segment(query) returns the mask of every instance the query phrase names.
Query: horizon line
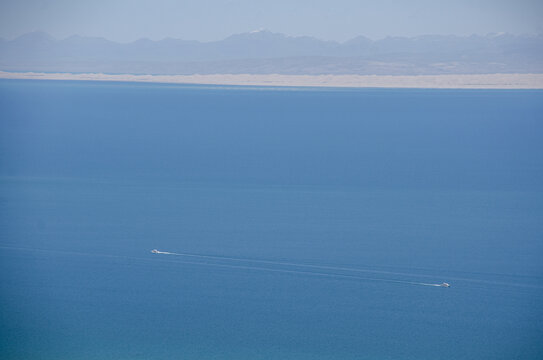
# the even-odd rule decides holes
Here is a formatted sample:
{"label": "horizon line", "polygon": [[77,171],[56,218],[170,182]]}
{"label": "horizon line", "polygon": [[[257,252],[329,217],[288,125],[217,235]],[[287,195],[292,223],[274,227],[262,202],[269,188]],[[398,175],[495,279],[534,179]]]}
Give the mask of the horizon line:
{"label": "horizon line", "polygon": [[54,41],[64,41],[71,38],[76,37],[92,39],[98,39],[119,44],[132,44],[142,40],[145,41],[159,42],[167,40],[171,40],[191,42],[195,42],[203,44],[219,42],[226,40],[232,37],[243,35],[251,35],[263,33],[268,33],[272,35],[279,35],[288,38],[309,38],[324,42],[336,43],[342,45],[359,38],[363,38],[373,42],[377,42],[389,39],[394,39],[398,38],[405,39],[415,39],[427,37],[454,37],[458,38],[485,37],[513,36],[518,37],[538,37],[543,36],[543,32],[519,33],[503,32],[473,33],[469,35],[465,35],[436,33],[430,33],[413,36],[391,35],[376,39],[371,38],[361,34],[343,41],[333,40],[327,40],[317,37],[309,35],[292,35],[263,28],[256,30],[238,33],[234,33],[218,40],[210,40],[206,41],[180,38],[169,36],[155,40],[145,37],[141,37],[131,41],[120,41],[112,40],[102,36],[97,36],[74,34],[63,37],[55,37],[46,31],[40,30],[35,30],[23,33],[13,38],[8,38],[0,36],[0,40],[8,42],[12,42],[31,34],[42,34]]}

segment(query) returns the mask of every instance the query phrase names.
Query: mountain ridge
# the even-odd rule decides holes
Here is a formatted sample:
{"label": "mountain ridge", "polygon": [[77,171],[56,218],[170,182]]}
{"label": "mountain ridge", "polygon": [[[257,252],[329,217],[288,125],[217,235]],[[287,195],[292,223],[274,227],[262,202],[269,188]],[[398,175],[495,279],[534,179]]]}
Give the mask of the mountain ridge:
{"label": "mountain ridge", "polygon": [[424,35],[410,38],[398,36],[375,40],[361,36],[342,42],[322,40],[309,36],[291,36],[266,30],[235,34],[221,40],[206,42],[169,38],[158,40],[140,39],[127,43],[119,43],[100,37],[89,37],[74,35],[59,40],[42,31],[24,34],[12,40],[0,40],[0,70],[14,71],[107,72],[113,73],[156,74],[187,74],[224,72],[228,73],[329,74],[386,74],[395,75],[511,72],[530,73],[543,72],[543,35],[526,35],[496,34],[461,36],[449,35]]}

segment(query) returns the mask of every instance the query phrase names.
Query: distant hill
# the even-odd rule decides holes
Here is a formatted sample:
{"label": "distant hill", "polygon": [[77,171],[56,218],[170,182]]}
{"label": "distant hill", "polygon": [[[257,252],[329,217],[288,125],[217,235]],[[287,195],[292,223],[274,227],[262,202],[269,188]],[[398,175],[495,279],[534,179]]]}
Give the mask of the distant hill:
{"label": "distant hill", "polygon": [[0,39],[0,70],[11,71],[132,73],[133,74],[241,74],[342,74],[381,75],[454,74],[517,73],[543,73],[543,35],[490,34],[485,36],[474,35],[466,37],[431,35],[410,38],[402,37],[390,37],[376,41],[361,36],[342,43],[322,40],[307,36],[295,37],[267,31],[259,31],[233,35],[220,41],[208,42],[189,41],[169,38],[158,41],[142,39],[129,43],[116,43],[103,38],[74,36],[58,40],[43,32],[28,33],[10,41]]}

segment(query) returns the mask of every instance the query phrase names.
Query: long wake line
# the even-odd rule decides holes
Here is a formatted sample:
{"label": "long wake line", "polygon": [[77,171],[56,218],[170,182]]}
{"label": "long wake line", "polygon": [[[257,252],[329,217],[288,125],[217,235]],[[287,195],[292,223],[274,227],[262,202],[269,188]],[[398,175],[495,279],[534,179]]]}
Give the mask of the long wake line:
{"label": "long wake line", "polygon": [[432,277],[431,275],[395,272],[365,269],[346,267],[340,267],[320,265],[305,264],[288,262],[277,261],[256,259],[252,259],[231,257],[211,255],[207,255],[190,253],[180,253],[160,251],[155,249],[150,252],[157,254],[173,255],[178,256],[200,258],[209,259],[238,261],[243,262],[260,263],[276,265],[280,265],[310,268],[332,270],[374,273],[405,276]]}
{"label": "long wake line", "polygon": [[[449,284],[445,283],[440,284],[417,282],[402,280],[362,277],[353,275],[339,274],[298,270],[275,269],[271,268],[252,266],[236,265],[188,262],[182,263],[210,266],[241,269],[266,271],[286,273],[302,274],[306,275],[319,276],[338,278],[344,278],[360,280],[387,282],[405,284],[424,286],[441,287],[449,287]],[[155,254],[169,255],[185,257],[195,257],[199,258],[253,262],[279,265],[283,265],[321,269],[368,272],[374,272],[390,274],[407,275],[405,274],[381,271],[364,270],[362,269],[337,267],[313,265],[302,264],[264,260],[255,260],[231,257],[227,257],[207,255],[167,252],[154,249],[151,252]]]}
{"label": "long wake line", "polygon": [[[413,274],[352,268],[314,265],[265,260],[258,260],[230,257],[226,257],[211,255],[178,253],[153,250],[153,253],[158,254],[180,256],[186,256],[221,260],[230,260],[294,266],[327,270],[339,270],[357,272],[379,273],[393,275],[424,277],[430,277],[435,278],[435,276],[420,274]],[[76,256],[88,256],[117,259],[144,261],[157,261],[152,260],[148,257],[136,257],[127,255],[108,253],[85,252],[56,249],[33,248],[16,246],[0,243],[0,249],[28,252],[40,252],[71,255]],[[448,277],[451,279],[473,283],[501,286],[526,288],[535,289],[543,289],[541,285],[533,284],[516,283],[457,277]],[[432,286],[447,287],[442,284],[416,282],[412,282],[400,280],[384,279],[357,277],[353,275],[346,275],[326,273],[322,273],[322,276],[350,277],[362,280],[364,279],[378,281],[396,282],[428,286]],[[235,265],[212,264],[208,263],[181,261],[176,261],[161,259],[162,262],[213,266],[234,267]],[[280,272],[297,272],[320,275],[321,273],[316,272],[291,270],[273,269],[258,267],[254,267],[255,270],[262,270]]]}

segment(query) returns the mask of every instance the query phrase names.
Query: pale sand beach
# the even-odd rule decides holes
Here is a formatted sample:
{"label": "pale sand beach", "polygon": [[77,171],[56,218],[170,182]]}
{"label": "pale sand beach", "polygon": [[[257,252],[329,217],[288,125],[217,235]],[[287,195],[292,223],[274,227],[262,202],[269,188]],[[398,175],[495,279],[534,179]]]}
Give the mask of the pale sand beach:
{"label": "pale sand beach", "polygon": [[430,88],[453,89],[543,89],[543,74],[475,74],[453,75],[417,75],[413,76],[391,75],[308,75],[248,74],[178,75],[143,75],[121,74],[85,73],[50,73],[28,72],[8,72],[0,71],[0,78],[7,79],[77,80],[106,81],[141,82],[184,84],[230,85],[267,86],[320,87],[382,88]]}

